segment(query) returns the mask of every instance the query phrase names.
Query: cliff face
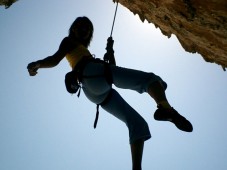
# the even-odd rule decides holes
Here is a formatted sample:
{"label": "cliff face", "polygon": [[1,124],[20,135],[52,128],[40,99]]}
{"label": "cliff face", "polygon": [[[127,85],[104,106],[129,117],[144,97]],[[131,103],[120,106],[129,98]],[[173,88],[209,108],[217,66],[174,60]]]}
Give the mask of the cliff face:
{"label": "cliff face", "polygon": [[4,6],[2,5],[4,5],[6,9],[10,7],[11,5],[17,1],[18,0],[0,0],[0,5]]}
{"label": "cliff face", "polygon": [[[183,48],[187,51],[193,53],[197,52],[208,62],[212,62],[220,65],[224,68],[227,67],[227,0],[118,0],[118,2],[127,8],[132,12],[139,15],[141,20],[144,21],[145,19],[150,23],[152,23],[161,30],[163,34],[169,37],[173,34],[177,37]],[[116,2],[117,0],[112,0]]]}
{"label": "cliff face", "polygon": [[[224,70],[227,65],[227,0],[112,0],[115,2],[117,1],[124,6],[134,13],[139,15],[142,21],[146,20],[150,23],[152,23],[161,30],[163,34],[169,37],[173,34],[177,37],[183,48],[187,51],[193,53],[199,53],[206,60],[204,61],[215,63],[221,65]],[[5,9],[9,7],[18,0],[0,0],[0,5],[5,5]]]}

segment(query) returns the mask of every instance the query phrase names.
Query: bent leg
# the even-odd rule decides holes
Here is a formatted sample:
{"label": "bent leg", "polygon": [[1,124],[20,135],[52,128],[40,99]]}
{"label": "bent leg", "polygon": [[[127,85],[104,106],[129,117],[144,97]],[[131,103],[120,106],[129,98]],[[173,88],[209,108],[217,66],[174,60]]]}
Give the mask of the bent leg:
{"label": "bent leg", "polygon": [[154,99],[157,104],[157,105],[162,104],[166,106],[171,107],[168,102],[165,93],[166,87],[167,89],[167,84],[158,76],[153,73],[150,73],[137,70],[124,68],[115,66],[114,65],[111,69],[113,78],[113,82],[117,87],[121,88],[134,90],[140,93],[146,92]]}
{"label": "bent leg", "polygon": [[102,108],[125,123],[128,128],[129,132],[130,143],[134,143],[136,141],[140,139],[143,139],[144,141],[150,138],[151,136],[147,122],[142,118],[142,116],[133,109],[119,94],[116,90],[112,89],[111,92],[112,93],[108,101],[108,102],[103,105],[101,105]]}
{"label": "bent leg", "polygon": [[166,97],[165,90],[161,83],[158,81],[155,82],[151,84],[150,85],[148,88],[148,94],[156,101],[157,105],[161,105],[165,107],[166,108],[171,108],[171,107]]}
{"label": "bent leg", "polygon": [[153,83],[159,81],[164,88],[164,91],[167,87],[167,84],[158,76],[153,73],[144,72],[139,70],[130,69],[116,66],[111,66],[111,71],[113,79],[113,84],[117,87],[125,89],[129,89],[137,91],[139,93],[141,93],[148,92],[149,86]]}
{"label": "bent leg", "polygon": [[102,105],[102,108],[116,117],[124,122],[127,126],[129,130],[129,134],[131,151],[132,162],[133,170],[141,170],[142,164],[143,149],[144,145],[144,141],[149,139],[151,137],[150,132],[148,126],[146,122],[129,104],[114,90],[111,90],[111,95],[109,100],[106,104]]}
{"label": "bent leg", "polygon": [[113,82],[117,87],[122,88],[134,90],[140,93],[146,92],[154,99],[157,104],[158,108],[155,113],[153,117],[157,120],[163,120],[170,121],[176,125],[179,129],[184,131],[191,132],[193,129],[191,123],[178,113],[169,103],[166,96],[165,91],[167,87],[167,84],[158,76],[152,73],[149,73],[137,70],[130,69],[114,66],[112,66],[111,69],[113,78]]}

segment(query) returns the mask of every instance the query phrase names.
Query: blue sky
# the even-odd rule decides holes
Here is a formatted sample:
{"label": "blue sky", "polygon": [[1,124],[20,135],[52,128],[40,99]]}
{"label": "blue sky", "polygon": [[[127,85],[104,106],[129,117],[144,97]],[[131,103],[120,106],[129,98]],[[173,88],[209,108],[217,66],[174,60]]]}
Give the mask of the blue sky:
{"label": "blue sky", "polygon": [[[88,101],[82,92],[79,100],[76,95],[72,96],[66,92],[64,85],[64,75],[71,69],[65,59],[56,68],[39,70],[38,76],[30,77],[27,72],[26,67],[29,62],[38,60],[53,54],[57,49],[61,40],[67,35],[69,27],[77,16],[88,16],[94,24],[95,31],[93,40],[89,48],[92,53],[101,58],[105,52],[106,40],[110,34],[115,6],[111,0],[78,1],[72,0],[58,1],[50,0],[46,1],[20,0],[8,9],[0,8],[0,18],[1,22],[0,33],[0,77],[1,81],[0,88],[1,99],[0,104],[0,170],[72,170],[79,169],[88,170],[92,169],[109,170],[131,170],[131,161],[127,127],[123,123],[101,109],[98,127],[94,131],[93,124],[95,116],[95,105]],[[173,124],[166,122],[158,122],[153,119],[153,114],[156,109],[156,103],[146,94],[139,94],[132,91],[117,89],[122,95],[145,119],[148,123],[153,137],[145,143],[143,166],[144,170],[152,169],[157,170],[199,170],[203,169],[210,170],[225,170],[227,166],[227,132],[227,108],[226,104],[227,98],[226,91],[227,83],[226,74],[221,67],[215,64],[205,62],[199,54],[191,54],[184,51],[175,36],[168,38],[162,35],[159,29],[155,28],[153,24],[143,23],[126,8],[120,4],[113,34],[116,59],[118,65],[154,73],[160,76],[168,83],[167,96],[172,106],[191,121],[195,130],[191,133],[180,132]]]}

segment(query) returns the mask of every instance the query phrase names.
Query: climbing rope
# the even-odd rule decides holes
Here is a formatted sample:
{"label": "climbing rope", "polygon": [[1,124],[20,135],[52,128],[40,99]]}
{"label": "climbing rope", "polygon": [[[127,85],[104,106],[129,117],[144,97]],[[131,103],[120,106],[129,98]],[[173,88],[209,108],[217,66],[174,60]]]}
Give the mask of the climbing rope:
{"label": "climbing rope", "polygon": [[[109,36],[107,40],[106,51],[107,51],[104,55],[103,60],[108,63],[110,62],[110,58],[111,54],[112,56],[114,55],[113,44],[114,42],[112,38],[113,29],[114,29],[115,20],[117,12],[118,6],[118,0],[117,2],[114,15],[113,23],[112,25],[110,37]],[[108,101],[110,97],[109,97],[111,93],[107,96],[107,97],[101,104],[97,104],[96,111],[96,115],[94,123],[94,128],[96,128],[99,116],[99,106],[103,104]]]}
{"label": "climbing rope", "polygon": [[116,14],[117,14],[118,4],[118,0],[116,5],[114,17],[112,27],[110,37],[112,37],[113,30],[115,22]]}
{"label": "climbing rope", "polygon": [[113,55],[114,52],[113,47],[114,40],[112,38],[113,31],[116,17],[118,6],[118,0],[116,6],[115,10],[114,17],[112,25],[110,37],[109,36],[107,40],[106,51],[107,51],[104,56],[103,59],[105,62],[109,63],[110,59],[110,56]]}

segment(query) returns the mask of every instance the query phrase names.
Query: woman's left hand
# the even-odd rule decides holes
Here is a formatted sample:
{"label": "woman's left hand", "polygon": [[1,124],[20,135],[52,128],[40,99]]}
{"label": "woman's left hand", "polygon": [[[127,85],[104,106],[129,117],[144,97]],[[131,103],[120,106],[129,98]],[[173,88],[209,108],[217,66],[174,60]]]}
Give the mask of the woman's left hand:
{"label": "woman's left hand", "polygon": [[28,64],[27,68],[30,76],[35,76],[38,72],[36,71],[40,68],[40,64],[37,62],[33,62],[29,64]]}

